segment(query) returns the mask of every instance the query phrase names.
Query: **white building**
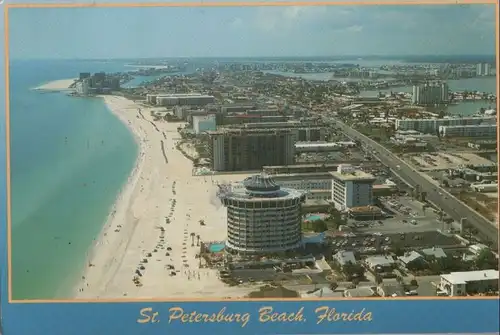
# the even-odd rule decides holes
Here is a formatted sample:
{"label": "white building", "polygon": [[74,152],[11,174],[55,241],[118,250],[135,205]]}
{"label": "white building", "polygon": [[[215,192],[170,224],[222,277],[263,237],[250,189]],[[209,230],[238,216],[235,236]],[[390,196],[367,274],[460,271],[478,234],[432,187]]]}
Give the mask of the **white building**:
{"label": "white building", "polygon": [[471,187],[472,190],[476,192],[494,192],[498,191],[498,184],[472,184]]}
{"label": "white building", "polygon": [[353,142],[327,142],[316,141],[312,142],[299,142],[295,143],[295,149],[297,153],[308,152],[321,152],[336,151],[340,151],[346,148],[351,148],[357,145]]}
{"label": "white building", "polygon": [[432,82],[421,85],[417,85],[413,86],[412,104],[421,105],[431,105],[442,104],[448,102],[448,85],[445,83],[436,82]]}
{"label": "white building", "polygon": [[246,254],[262,254],[283,252],[300,248],[302,244],[302,234],[301,227],[302,219],[301,206],[305,199],[305,194],[297,190],[281,188],[271,177],[265,174],[261,174],[246,178],[243,182],[244,188],[221,188],[218,195],[227,210],[227,235],[226,247],[231,253]]}
{"label": "white building", "polygon": [[375,182],[376,178],[372,175],[356,169],[353,166],[345,164],[338,165],[337,172],[331,172],[332,180],[332,201],[336,209],[343,211],[351,208],[369,206],[373,204],[373,183]]}
{"label": "white building", "polygon": [[207,115],[193,115],[192,117],[193,125],[193,129],[196,134],[200,134],[207,131],[215,131],[216,129],[216,118],[214,114],[211,114]]}
{"label": "white building", "polygon": [[[301,190],[305,192],[307,200],[324,200],[328,201],[331,200],[332,178],[329,172],[322,173],[314,173],[292,174],[278,174],[272,175],[274,182],[281,187],[291,189]],[[237,182],[232,185],[236,189],[241,189],[245,187],[242,182]]]}
{"label": "white building", "polygon": [[210,104],[215,102],[215,97],[207,95],[203,95],[198,93],[191,93],[187,94],[156,94],[158,95],[151,94],[147,95],[146,99],[148,103],[154,104],[158,106],[202,106]]}
{"label": "white building", "polygon": [[485,123],[489,123],[492,124],[496,123],[496,116],[485,116],[483,117],[474,117],[452,118],[445,118],[439,119],[435,118],[419,119],[397,119],[395,124],[396,130],[415,130],[422,133],[431,133],[435,134],[438,130],[440,126],[447,126],[470,125],[477,125]]}
{"label": "white building", "polygon": [[84,78],[80,83],[79,81],[76,85],[76,92],[81,95],[88,95],[89,93],[90,83],[89,78]]}
{"label": "white building", "polygon": [[476,65],[476,75],[479,76],[489,76],[491,73],[491,65],[486,63],[480,63]]}
{"label": "white building", "polygon": [[440,126],[439,129],[440,136],[445,137],[496,137],[497,131],[497,124],[482,124],[480,125],[467,125],[445,126]]}
{"label": "white building", "polygon": [[439,288],[450,296],[465,296],[472,293],[482,293],[490,291],[498,291],[499,277],[499,271],[495,270],[483,270],[481,271],[453,272],[449,274],[441,275],[441,278]]}

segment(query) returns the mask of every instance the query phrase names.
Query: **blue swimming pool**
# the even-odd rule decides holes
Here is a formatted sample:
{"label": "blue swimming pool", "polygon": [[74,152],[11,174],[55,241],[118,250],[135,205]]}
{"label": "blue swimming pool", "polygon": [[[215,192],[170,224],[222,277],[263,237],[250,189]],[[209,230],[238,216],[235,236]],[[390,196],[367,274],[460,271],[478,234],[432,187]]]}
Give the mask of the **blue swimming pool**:
{"label": "blue swimming pool", "polygon": [[308,215],[310,216],[306,216],[306,220],[311,221],[317,221],[322,220],[322,217],[319,215]]}
{"label": "blue swimming pool", "polygon": [[225,245],[224,243],[219,243],[217,244],[211,244],[209,247],[209,251],[213,253],[221,252],[224,249]]}

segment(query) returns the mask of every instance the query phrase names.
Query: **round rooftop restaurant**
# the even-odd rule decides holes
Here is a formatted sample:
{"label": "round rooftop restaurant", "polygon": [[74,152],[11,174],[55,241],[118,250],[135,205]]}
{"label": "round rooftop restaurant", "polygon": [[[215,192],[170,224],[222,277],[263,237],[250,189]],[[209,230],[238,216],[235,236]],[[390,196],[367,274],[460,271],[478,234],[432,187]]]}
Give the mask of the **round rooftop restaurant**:
{"label": "round rooftop restaurant", "polygon": [[226,250],[233,253],[244,254],[263,254],[281,252],[296,249],[301,246],[301,206],[305,199],[305,194],[300,191],[281,187],[268,174],[259,174],[247,178],[241,183],[243,187],[228,192],[220,198],[227,209],[227,221],[228,237],[226,243]]}
{"label": "round rooftop restaurant", "polygon": [[278,186],[272,177],[266,174],[261,174],[259,175],[255,175],[247,178],[242,182],[245,188],[247,193],[256,196],[260,194],[267,196],[274,194],[277,196],[282,187]]}

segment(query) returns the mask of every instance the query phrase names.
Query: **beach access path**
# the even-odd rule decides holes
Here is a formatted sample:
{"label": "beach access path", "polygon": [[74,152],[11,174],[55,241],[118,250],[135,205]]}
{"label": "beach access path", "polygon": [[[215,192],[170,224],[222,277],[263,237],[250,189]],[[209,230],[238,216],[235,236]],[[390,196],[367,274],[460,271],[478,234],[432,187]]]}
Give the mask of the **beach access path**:
{"label": "beach access path", "polygon": [[[202,241],[220,241],[226,238],[226,212],[215,195],[217,176],[192,176],[192,162],[176,149],[176,144],[180,139],[177,129],[182,124],[163,121],[154,122],[150,111],[155,110],[119,96],[103,96],[108,107],[133,133],[140,147],[140,151],[135,167],[112,210],[100,236],[96,240],[95,246],[91,248],[82,279],[75,288],[76,298],[89,299],[130,298],[160,298],[169,299],[242,297],[250,292],[251,288],[230,287],[220,282],[214,269],[200,268],[199,259],[195,258],[200,248],[196,246],[197,234]],[[240,180],[246,176],[240,175],[219,175],[219,182]],[[171,265],[177,275],[171,276]],[[139,286],[132,280],[139,277]],[[204,220],[205,225],[200,225],[199,220]]]}

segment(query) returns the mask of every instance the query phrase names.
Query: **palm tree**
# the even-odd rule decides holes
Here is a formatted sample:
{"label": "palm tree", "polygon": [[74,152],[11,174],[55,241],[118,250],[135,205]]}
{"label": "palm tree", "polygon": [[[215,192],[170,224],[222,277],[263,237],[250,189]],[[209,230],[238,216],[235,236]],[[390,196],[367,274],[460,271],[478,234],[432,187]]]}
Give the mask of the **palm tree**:
{"label": "palm tree", "polygon": [[423,203],[422,205],[422,209],[424,216],[426,211],[426,210],[428,207],[429,206],[425,203]]}

